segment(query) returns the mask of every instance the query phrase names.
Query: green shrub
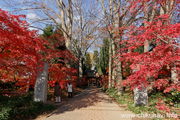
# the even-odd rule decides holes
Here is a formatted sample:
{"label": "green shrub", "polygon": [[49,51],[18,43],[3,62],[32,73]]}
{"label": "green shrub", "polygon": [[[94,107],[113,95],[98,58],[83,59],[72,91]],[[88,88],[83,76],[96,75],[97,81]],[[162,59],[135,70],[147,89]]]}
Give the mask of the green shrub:
{"label": "green shrub", "polygon": [[172,91],[171,90],[171,95],[170,100],[171,98],[172,102],[176,103],[180,103],[180,92],[176,90]]}
{"label": "green shrub", "polygon": [[0,96],[0,120],[15,120],[24,118],[37,115],[47,111],[51,111],[55,109],[55,107],[53,105],[49,104],[45,104],[41,102],[34,102],[33,99],[33,93],[29,93],[31,94],[20,96],[22,97],[9,97],[1,95]]}
{"label": "green shrub", "polygon": [[13,110],[9,107],[1,107],[0,110],[0,120],[8,120],[10,115],[10,111]]}
{"label": "green shrub", "polygon": [[112,87],[113,88],[108,88],[107,90],[108,94],[112,97],[116,96],[118,92],[117,89],[116,89]]}
{"label": "green shrub", "polygon": [[147,106],[135,106],[134,104],[134,100],[132,95],[131,94],[131,93],[126,92],[122,93],[124,94],[118,95],[118,91],[114,88],[108,88],[107,90],[108,94],[112,97],[120,104],[127,104],[127,109],[132,111],[137,114],[144,113],[156,113],[156,114],[160,112],[155,106],[156,106],[156,102],[160,101],[157,99],[162,98],[160,99],[165,100],[164,96],[163,98],[163,93],[159,92],[157,93],[153,93],[149,94],[149,95],[148,99],[149,98],[148,102],[149,102]]}
{"label": "green shrub", "polygon": [[174,107],[179,108],[180,108],[180,92],[177,91],[177,90],[173,90],[175,91],[172,91],[168,94],[166,94],[166,103],[173,103]]}
{"label": "green shrub", "polygon": [[107,90],[106,86],[103,86],[102,89],[104,92]]}

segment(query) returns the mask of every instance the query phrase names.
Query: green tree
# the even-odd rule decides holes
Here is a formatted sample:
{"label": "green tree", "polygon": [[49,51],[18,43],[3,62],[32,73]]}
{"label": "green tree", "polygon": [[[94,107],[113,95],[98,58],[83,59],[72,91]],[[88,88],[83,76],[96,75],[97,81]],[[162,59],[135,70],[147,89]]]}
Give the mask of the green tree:
{"label": "green tree", "polygon": [[100,67],[103,74],[106,74],[107,70],[107,68],[109,64],[108,61],[109,63],[109,43],[108,39],[104,39],[103,42],[103,47],[101,47],[100,52]]}
{"label": "green tree", "polygon": [[99,62],[100,64],[99,54],[98,50],[95,50],[94,53],[93,62],[94,60],[94,65],[97,71],[99,72],[100,72],[99,69],[100,69],[100,65]]}
{"label": "green tree", "polygon": [[[61,30],[57,28],[59,27],[55,26],[57,27],[53,27],[52,25],[47,25],[43,30],[43,34],[42,35],[43,39],[44,39],[50,42],[52,46],[53,45],[54,45],[56,49],[65,50],[66,50],[66,48],[63,34]],[[61,27],[61,24],[58,26]],[[48,47],[47,45],[46,47]]]}
{"label": "green tree", "polygon": [[[43,30],[42,38],[50,42],[51,45],[46,45],[45,43],[45,47],[51,49],[55,48],[56,49],[62,50],[66,50],[65,44],[63,40],[64,40],[63,37],[62,31],[58,29],[57,25],[56,27],[54,27],[51,25],[47,25]],[[50,62],[56,63],[60,63],[64,64],[63,59],[64,61],[64,58],[58,57],[50,60],[52,61]],[[63,61],[58,60],[60,59]],[[60,25],[59,25],[60,27],[62,26]]]}
{"label": "green tree", "polygon": [[45,38],[49,37],[53,35],[54,35],[53,25],[52,27],[52,25],[47,25],[43,30],[43,34],[41,35]]}
{"label": "green tree", "polygon": [[87,70],[91,70],[92,64],[90,56],[90,53],[88,51],[86,54],[84,63],[86,71]]}

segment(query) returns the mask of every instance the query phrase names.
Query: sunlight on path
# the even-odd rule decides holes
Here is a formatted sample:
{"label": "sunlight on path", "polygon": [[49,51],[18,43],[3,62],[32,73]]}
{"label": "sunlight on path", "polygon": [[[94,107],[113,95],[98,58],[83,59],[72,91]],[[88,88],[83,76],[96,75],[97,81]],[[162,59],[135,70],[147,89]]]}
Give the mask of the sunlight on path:
{"label": "sunlight on path", "polygon": [[104,93],[98,88],[92,87],[88,89],[87,89],[82,92],[77,96],[71,100],[67,103],[63,105],[50,114],[46,116],[40,117],[42,118],[38,118],[35,120],[132,120],[129,118],[124,118],[120,116],[123,114],[132,114],[132,112],[128,111],[127,111],[123,108],[120,107]]}

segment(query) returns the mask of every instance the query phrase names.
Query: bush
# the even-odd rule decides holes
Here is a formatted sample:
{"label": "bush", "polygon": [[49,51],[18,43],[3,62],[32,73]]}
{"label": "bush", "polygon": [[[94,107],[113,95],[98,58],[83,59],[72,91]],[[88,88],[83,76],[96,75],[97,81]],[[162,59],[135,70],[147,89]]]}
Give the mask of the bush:
{"label": "bush", "polygon": [[9,107],[1,107],[0,110],[0,119],[3,120],[8,120],[10,115],[11,108]]}
{"label": "bush", "polygon": [[108,94],[112,97],[117,96],[118,91],[116,90],[118,89],[116,89],[112,87],[113,88],[108,88],[107,90]]}
{"label": "bush", "polygon": [[179,108],[180,108],[180,92],[179,92],[177,90],[171,91],[170,94],[165,95],[167,96],[167,102],[170,103],[170,102],[174,104],[174,107]]}
{"label": "bush", "polygon": [[55,108],[53,105],[49,104],[45,104],[41,102],[34,102],[33,99],[33,95],[31,92],[30,94],[19,97],[9,97],[1,95],[0,96],[0,120],[10,120],[25,119],[27,117],[29,118],[37,115],[47,111],[51,111],[55,109]]}
{"label": "bush", "polygon": [[104,90],[104,93],[107,89],[105,85],[102,87],[103,92]]}
{"label": "bush", "polygon": [[156,106],[156,102],[160,101],[157,99],[160,98],[163,100],[165,100],[165,97],[164,99],[161,92],[157,93],[153,93],[149,94],[149,101],[148,99],[149,103],[148,106],[136,106],[134,105],[134,101],[132,93],[126,92],[122,93],[124,94],[118,95],[118,93],[117,89],[113,88],[108,88],[107,90],[108,94],[112,97],[120,104],[127,104],[127,109],[132,111],[137,114],[144,113],[157,113],[161,112],[154,106]]}
{"label": "bush", "polygon": [[172,102],[176,103],[180,103],[180,92],[176,91],[172,91],[171,93],[172,97],[171,95]]}

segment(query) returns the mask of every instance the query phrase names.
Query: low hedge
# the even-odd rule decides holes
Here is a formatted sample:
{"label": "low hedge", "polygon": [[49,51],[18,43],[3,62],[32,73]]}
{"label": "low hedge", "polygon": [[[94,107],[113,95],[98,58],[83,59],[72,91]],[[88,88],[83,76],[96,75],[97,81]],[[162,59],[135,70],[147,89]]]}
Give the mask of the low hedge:
{"label": "low hedge", "polygon": [[30,94],[21,96],[22,97],[10,97],[2,95],[0,95],[0,120],[9,120],[26,119],[26,120],[34,117],[41,113],[54,110],[56,108],[53,105],[49,104],[45,104],[41,102],[34,102],[33,100],[33,96],[31,92]]}

